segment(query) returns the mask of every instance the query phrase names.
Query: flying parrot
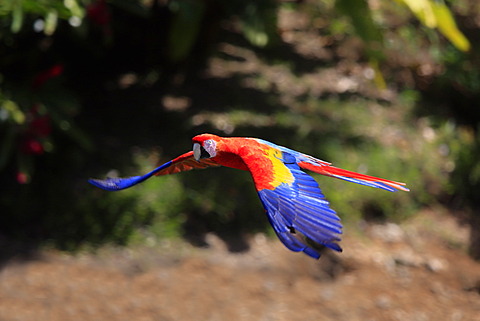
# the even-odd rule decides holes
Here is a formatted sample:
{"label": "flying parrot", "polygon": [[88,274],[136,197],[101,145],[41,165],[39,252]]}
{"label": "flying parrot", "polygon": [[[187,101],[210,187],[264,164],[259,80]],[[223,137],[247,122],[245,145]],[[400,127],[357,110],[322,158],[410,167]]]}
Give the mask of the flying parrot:
{"label": "flying parrot", "polygon": [[402,183],[370,176],[334,167],[329,163],[296,151],[261,139],[240,137],[221,137],[211,134],[201,134],[192,138],[193,150],[163,164],[145,175],[122,178],[90,179],[89,183],[108,191],[116,191],[128,188],[142,182],[151,177],[210,167],[225,166],[250,172],[260,199],[269,220],[277,236],[288,249],[297,252],[302,251],[317,260],[320,256],[320,249],[326,247],[341,252],[342,248],[338,244],[342,230],[342,225],[335,211],[331,209],[317,182],[303,170],[309,170],[320,174],[390,191],[402,190],[409,191]]}

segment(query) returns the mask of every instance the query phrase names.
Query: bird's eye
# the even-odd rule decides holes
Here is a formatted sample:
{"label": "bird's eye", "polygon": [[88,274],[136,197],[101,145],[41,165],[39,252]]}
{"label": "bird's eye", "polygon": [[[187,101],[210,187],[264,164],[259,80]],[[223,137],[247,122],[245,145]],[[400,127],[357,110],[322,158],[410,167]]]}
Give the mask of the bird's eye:
{"label": "bird's eye", "polygon": [[216,143],[213,139],[209,139],[204,142],[203,145],[204,150],[209,154],[208,158],[215,157],[216,155]]}

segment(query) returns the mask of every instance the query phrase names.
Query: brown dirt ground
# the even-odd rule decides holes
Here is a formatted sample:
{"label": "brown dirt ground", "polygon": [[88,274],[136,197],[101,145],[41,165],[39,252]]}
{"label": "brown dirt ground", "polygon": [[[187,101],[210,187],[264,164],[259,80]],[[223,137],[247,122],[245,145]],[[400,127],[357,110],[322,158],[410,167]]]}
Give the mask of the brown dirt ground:
{"label": "brown dirt ground", "polygon": [[480,320],[480,262],[475,262],[466,255],[464,250],[468,237],[468,230],[449,216],[429,211],[420,214],[413,220],[399,226],[394,224],[376,225],[367,224],[359,229],[346,227],[345,239],[341,242],[345,250],[340,254],[327,253],[318,261],[301,254],[288,251],[276,240],[270,240],[261,235],[252,236],[250,251],[242,253],[229,253],[221,240],[208,234],[209,249],[198,249],[179,241],[126,249],[104,248],[93,254],[84,253],[73,256],[53,251],[45,251],[32,260],[11,260],[0,271],[0,320],[36,320],[230,320],[403,320]]}

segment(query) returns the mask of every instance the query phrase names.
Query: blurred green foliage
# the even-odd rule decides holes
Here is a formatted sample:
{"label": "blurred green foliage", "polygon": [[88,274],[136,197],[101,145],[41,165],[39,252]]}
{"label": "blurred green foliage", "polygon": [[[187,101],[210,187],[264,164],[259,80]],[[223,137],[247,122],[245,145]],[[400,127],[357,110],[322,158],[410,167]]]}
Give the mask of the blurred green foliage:
{"label": "blurred green foliage", "polygon": [[85,15],[84,6],[87,1],[67,0],[63,1],[53,0],[44,0],[40,1],[34,0],[5,0],[0,3],[0,16],[8,19],[2,19],[4,25],[10,22],[10,28],[13,33],[18,33],[24,25],[30,22],[32,17],[40,17],[36,27],[47,35],[53,34],[57,27],[58,19],[70,20],[71,24],[76,25],[80,24]]}
{"label": "blurred green foliage", "polygon": [[297,1],[252,0],[218,1],[174,0],[168,1],[105,0],[10,0],[0,3],[0,233],[11,237],[46,240],[61,248],[73,250],[86,243],[96,245],[108,242],[123,244],[148,238],[185,236],[213,231],[225,237],[266,230],[268,225],[248,173],[222,168],[152,179],[132,189],[110,194],[85,184],[88,176],[137,175],[190,149],[189,137],[200,132],[259,137],[334,163],[339,167],[408,183],[411,193],[387,193],[324,177],[315,176],[333,207],[347,221],[355,223],[362,219],[399,220],[414,214],[420,207],[454,201],[475,213],[480,182],[478,164],[480,114],[476,103],[480,97],[479,49],[465,37],[478,31],[479,6],[469,0],[451,2],[451,12],[443,1],[393,1],[321,0]]}

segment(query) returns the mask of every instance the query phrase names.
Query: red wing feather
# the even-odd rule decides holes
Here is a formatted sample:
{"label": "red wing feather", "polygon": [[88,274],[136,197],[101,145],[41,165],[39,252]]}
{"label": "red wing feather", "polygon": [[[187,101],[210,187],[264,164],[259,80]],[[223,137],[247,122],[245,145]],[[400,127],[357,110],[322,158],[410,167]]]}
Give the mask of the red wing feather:
{"label": "red wing feather", "polygon": [[157,176],[173,174],[185,171],[189,171],[195,169],[203,169],[209,167],[216,167],[221,166],[217,163],[209,159],[201,159],[197,162],[193,157],[193,151],[185,153],[178,157],[170,161],[171,162],[170,166],[164,168],[155,173],[155,176]]}

